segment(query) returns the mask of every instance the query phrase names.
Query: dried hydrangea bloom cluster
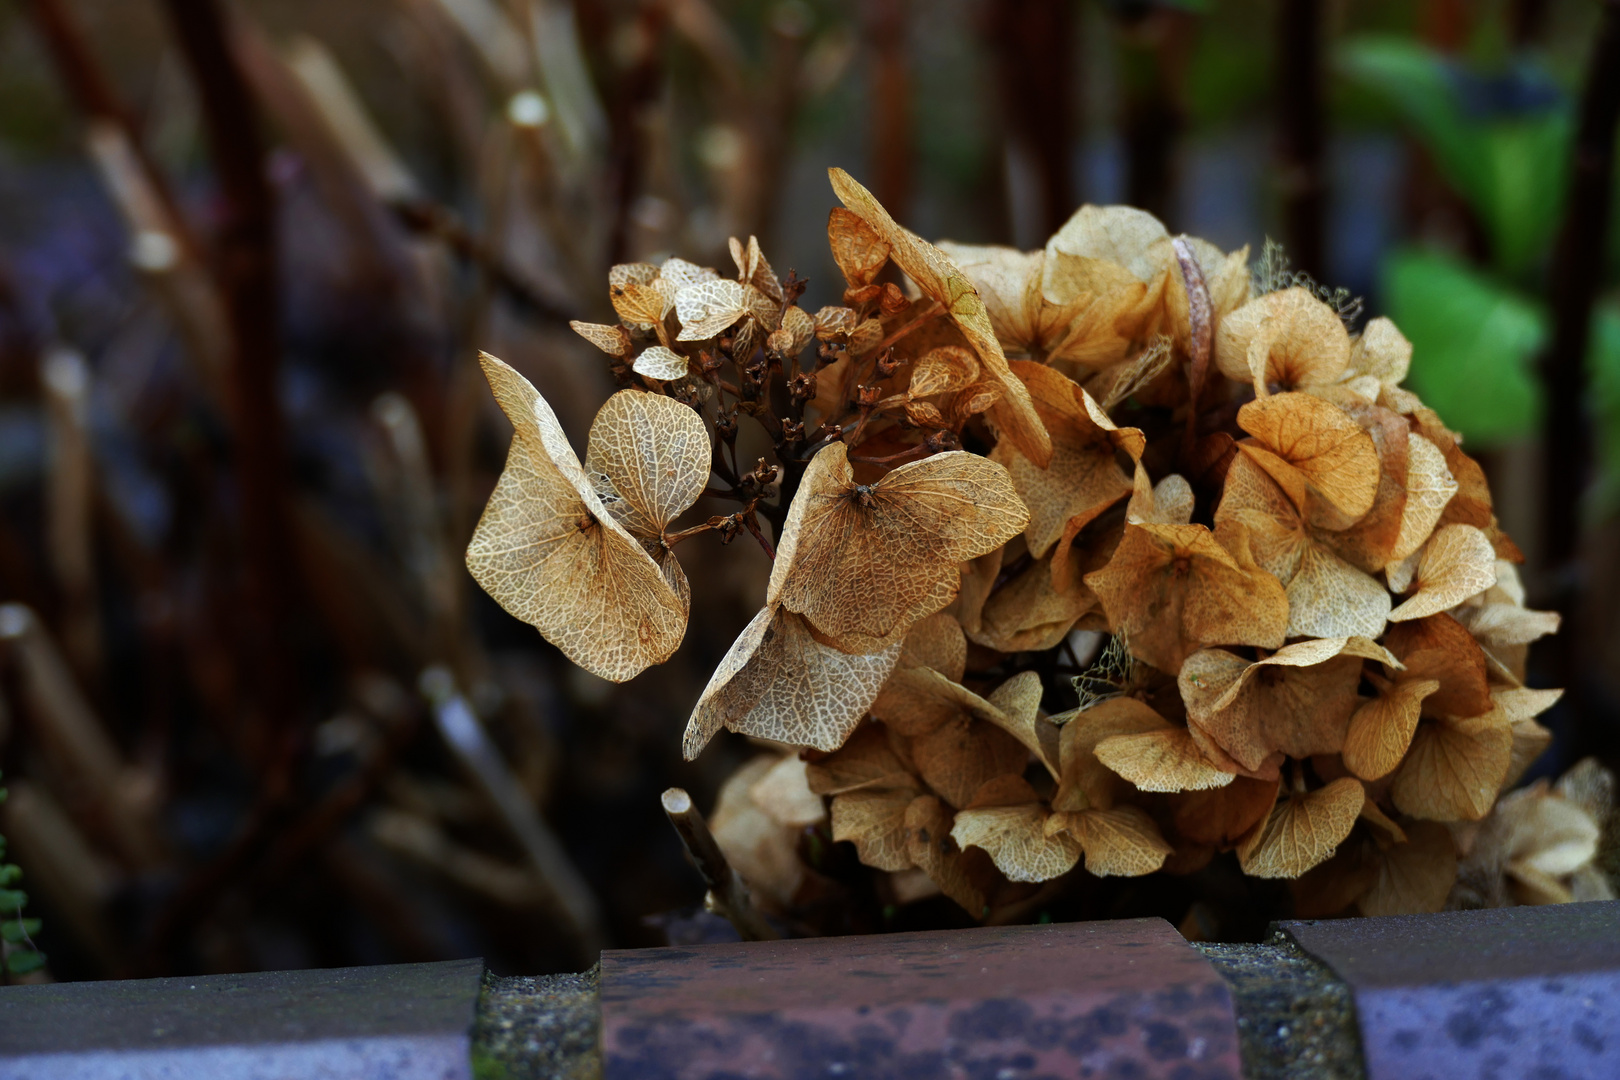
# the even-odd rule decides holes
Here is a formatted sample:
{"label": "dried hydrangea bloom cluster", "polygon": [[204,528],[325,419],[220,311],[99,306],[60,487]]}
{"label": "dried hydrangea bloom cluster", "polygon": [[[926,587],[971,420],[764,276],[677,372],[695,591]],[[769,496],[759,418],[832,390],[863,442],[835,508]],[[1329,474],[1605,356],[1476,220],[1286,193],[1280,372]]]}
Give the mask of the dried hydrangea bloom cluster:
{"label": "dried hydrangea bloom cluster", "polygon": [[[691,716],[683,748],[691,759],[721,727],[779,745],[728,785],[714,827],[755,887],[790,910],[810,874],[794,853],[798,832],[823,819],[905,898],[942,891],[976,917],[1080,866],[1099,876],[1191,871],[1230,850],[1248,876],[1293,879],[1301,911],[1415,911],[1442,907],[1483,820],[1549,739],[1535,719],[1559,694],[1523,686],[1525,647],[1557,627],[1557,616],[1525,609],[1514,544],[1498,528],[1484,474],[1438,417],[1402,385],[1412,347],[1386,318],[1353,332],[1311,287],[1252,282],[1246,250],[1228,254],[1127,207],[1084,207],[1039,251],[927,243],[904,229],[849,175],[833,169],[832,251],[846,281],[841,304],[809,313],[796,306],[804,283],[779,279],[754,243],[732,242],[735,278],[678,260],[614,267],[609,290],[621,324],[575,326],[607,355],[623,386],[596,417],[583,467],[535,390],[497,359],[483,363],[516,432],[509,464],[469,551],[469,566],[489,592],[593,673],[620,680],[668,657],[681,639],[690,595],[671,546],[699,530],[777,539],[765,604],[722,661]],[[735,453],[739,417],[758,423],[777,458],[744,473]],[[669,526],[703,494],[734,500],[741,509],[672,535]],[[1093,663],[1084,641],[1107,643]]]}

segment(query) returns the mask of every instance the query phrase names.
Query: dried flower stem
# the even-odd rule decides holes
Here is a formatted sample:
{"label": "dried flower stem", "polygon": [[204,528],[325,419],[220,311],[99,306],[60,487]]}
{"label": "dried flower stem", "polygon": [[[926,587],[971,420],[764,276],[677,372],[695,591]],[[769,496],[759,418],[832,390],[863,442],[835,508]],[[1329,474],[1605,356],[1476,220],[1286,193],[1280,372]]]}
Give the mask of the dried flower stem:
{"label": "dried flower stem", "polygon": [[661,801],[667,816],[708,888],[708,902],[712,909],[732,923],[742,939],[751,941],[776,940],[779,936],[754,905],[746,883],[729,864],[704,819],[685,790],[673,787],[663,793]]}
{"label": "dried flower stem", "polygon": [[1213,340],[1213,305],[1202,270],[1185,238],[1177,237],[1172,243],[1185,283],[1188,300],[1191,354],[1188,376],[1189,394],[1187,423],[1182,448],[1182,459],[1189,458],[1196,439],[1200,399],[1207,375]]}

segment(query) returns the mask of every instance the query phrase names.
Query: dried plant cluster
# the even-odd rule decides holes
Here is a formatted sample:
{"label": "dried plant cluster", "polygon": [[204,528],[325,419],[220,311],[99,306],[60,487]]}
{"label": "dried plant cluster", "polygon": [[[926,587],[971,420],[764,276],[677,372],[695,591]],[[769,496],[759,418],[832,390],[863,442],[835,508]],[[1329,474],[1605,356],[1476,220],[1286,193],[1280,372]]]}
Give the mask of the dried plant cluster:
{"label": "dried plant cluster", "polygon": [[[718,836],[765,899],[788,911],[810,872],[797,854],[801,830],[823,820],[905,899],[942,891],[977,918],[1080,866],[1096,876],[1191,872],[1229,851],[1247,876],[1292,879],[1301,912],[1438,910],[1453,892],[1460,858],[1476,869],[1476,891],[1556,899],[1601,888],[1601,875],[1561,882],[1595,852],[1596,831],[1568,824],[1597,811],[1540,791],[1485,819],[1550,738],[1535,720],[1560,694],[1524,686],[1525,649],[1559,620],[1524,606],[1515,546],[1498,527],[1484,475],[1438,416],[1402,385],[1412,348],[1387,318],[1349,329],[1357,310],[1276,268],[1252,281],[1248,254],[1169,234],[1153,216],[1127,207],[1082,207],[1041,251],[928,243],[904,229],[855,181],[836,168],[829,240],[846,285],[841,306],[800,309],[803,282],[780,279],[754,242],[732,241],[735,275],[671,260],[614,267],[609,290],[620,324],[574,326],[606,354],[622,386],[596,417],[582,464],[535,389],[499,359],[482,361],[516,433],[507,466],[467,555],[481,585],[590,672],[621,680],[669,657],[681,640],[692,595],[672,548],[694,533],[749,534],[775,555],[764,605],[721,662],[690,717],[683,750],[692,759],[721,727],[777,745],[729,783],[714,821]],[[744,418],[767,434],[776,458],[747,470],[735,447]],[[738,509],[674,533],[671,526],[704,494]],[[1591,840],[1560,847],[1561,828]]]}

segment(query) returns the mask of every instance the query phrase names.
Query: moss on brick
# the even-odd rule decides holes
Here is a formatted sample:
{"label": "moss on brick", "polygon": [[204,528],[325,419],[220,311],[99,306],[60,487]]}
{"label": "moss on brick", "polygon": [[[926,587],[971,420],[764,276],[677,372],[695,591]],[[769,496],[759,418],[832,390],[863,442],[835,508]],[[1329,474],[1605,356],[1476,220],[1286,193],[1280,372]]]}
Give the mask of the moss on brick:
{"label": "moss on brick", "polygon": [[1360,1080],[1365,1074],[1351,990],[1328,969],[1278,932],[1262,944],[1194,943],[1232,987],[1246,1080]]}

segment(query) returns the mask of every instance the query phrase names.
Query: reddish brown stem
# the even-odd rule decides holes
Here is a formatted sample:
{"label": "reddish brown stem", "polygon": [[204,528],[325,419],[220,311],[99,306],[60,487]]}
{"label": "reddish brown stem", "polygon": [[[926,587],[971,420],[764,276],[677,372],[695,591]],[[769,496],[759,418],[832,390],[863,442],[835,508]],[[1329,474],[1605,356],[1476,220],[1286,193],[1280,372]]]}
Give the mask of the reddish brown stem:
{"label": "reddish brown stem", "polygon": [[904,220],[912,185],[912,151],[909,68],[906,48],[907,0],[872,0],[866,5],[868,37],[872,51],[872,111],[873,194],[897,219]]}
{"label": "reddish brown stem", "polygon": [[1325,103],[1323,0],[1281,0],[1277,25],[1276,90],[1279,180],[1283,206],[1283,237],[1293,265],[1320,280],[1324,274],[1324,236],[1326,209],[1325,153],[1327,121]]}
{"label": "reddish brown stem", "polygon": [[1072,141],[1077,63],[1074,35],[1075,5],[1065,0],[1006,0],[986,5],[987,29],[994,46],[1001,110],[1009,149],[1027,156],[1039,185],[1040,236],[1055,233],[1073,210]]}
{"label": "reddish brown stem", "polygon": [[244,559],[244,597],[241,647],[254,677],[261,736],[287,731],[294,700],[294,667],[286,653],[298,580],[294,570],[278,382],[279,344],[275,202],[268,180],[259,116],[235,57],[223,13],[215,0],[165,0],[171,24],[196,87],[220,192],[222,212],[213,261],[231,332],[232,358],[227,377],[227,404],[233,430],[233,457],[240,502],[239,530]]}
{"label": "reddish brown stem", "polygon": [[[60,0],[29,0],[28,5],[59,79],[80,111],[88,118],[114,124],[125,133],[148,183],[163,205],[170,220],[179,228],[185,222],[166,179],[146,155],[136,134],[137,130],[132,114],[124,105],[91,49],[82,29],[68,7]],[[189,251],[195,251],[195,239],[183,229],[177,238]]]}

